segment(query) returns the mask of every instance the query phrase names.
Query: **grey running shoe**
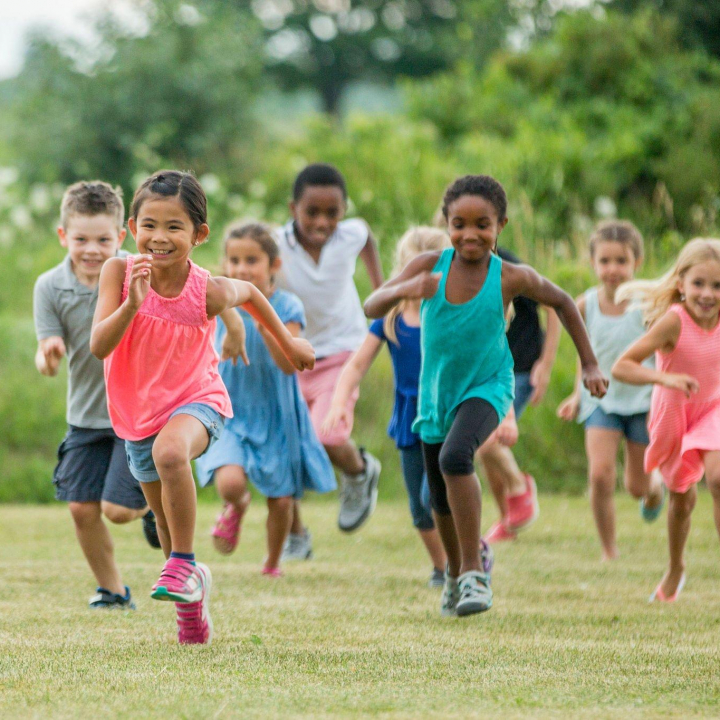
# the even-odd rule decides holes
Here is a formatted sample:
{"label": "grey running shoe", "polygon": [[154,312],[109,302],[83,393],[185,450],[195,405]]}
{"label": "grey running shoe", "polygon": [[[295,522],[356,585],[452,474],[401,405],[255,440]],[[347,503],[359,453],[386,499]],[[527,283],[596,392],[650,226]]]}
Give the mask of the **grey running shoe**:
{"label": "grey running shoe", "polygon": [[428,582],[428,587],[433,588],[444,587],[445,583],[445,575],[444,571],[434,567]]}
{"label": "grey running shoe", "polygon": [[376,506],[378,490],[377,490],[381,464],[377,458],[361,448],[360,453],[365,463],[365,471],[355,476],[342,474],[342,487],[340,495],[340,510],[338,520],[338,527],[345,532],[351,532],[357,529],[370,517]]}
{"label": "grey running shoe", "polygon": [[306,529],[302,534],[289,533],[284,545],[281,557],[281,562],[308,560],[313,557],[312,540],[310,532]]}
{"label": "grey running shoe", "polygon": [[440,611],[442,616],[456,616],[456,608],[460,595],[460,591],[457,578],[450,577],[446,569],[444,583],[441,599],[441,607]]}
{"label": "grey running shoe", "polygon": [[481,537],[480,544],[481,560],[484,573],[487,575],[489,582],[494,564],[494,553],[490,545]]}
{"label": "grey running shoe", "polygon": [[115,609],[136,610],[135,602],[132,599],[129,587],[125,586],[125,595],[119,595],[99,586],[96,590],[96,595],[92,596],[89,601],[89,607],[92,609]]}
{"label": "grey running shoe", "polygon": [[493,599],[493,595],[490,585],[490,581],[489,577],[486,573],[477,571],[469,571],[464,573],[458,578],[458,582],[460,597],[456,606],[456,612],[458,616],[464,616],[483,612],[488,610],[492,607]]}

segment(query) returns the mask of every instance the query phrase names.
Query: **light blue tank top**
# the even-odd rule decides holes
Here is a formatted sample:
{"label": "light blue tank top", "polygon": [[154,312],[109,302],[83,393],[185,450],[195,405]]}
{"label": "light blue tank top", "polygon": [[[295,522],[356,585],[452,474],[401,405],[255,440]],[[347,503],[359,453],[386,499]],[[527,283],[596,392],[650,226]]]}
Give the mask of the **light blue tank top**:
{"label": "light blue tank top", "polygon": [[[629,308],[622,315],[614,316],[603,314],[600,309],[597,288],[591,288],[585,294],[585,321],[591,344],[601,370],[610,380],[607,394],[600,400],[593,398],[585,388],[581,387],[581,404],[577,422],[584,422],[599,405],[605,413],[628,415],[649,412],[653,385],[636,386],[620,382],[611,377],[612,366],[627,348],[647,331],[639,308]],[[650,357],[642,364],[648,367],[654,367],[654,357]]]}
{"label": "light blue tank top", "polygon": [[418,413],[412,428],[427,443],[442,443],[450,430],[459,405],[468,398],[480,398],[492,405],[501,422],[509,410],[514,394],[513,359],[507,342],[501,283],[502,261],[496,254],[491,255],[485,282],[475,297],[462,304],[451,304],[446,299],[446,281],[454,254],[453,247],[443,251],[433,270],[442,274],[437,293],[431,298],[423,301],[420,308],[422,357],[419,388]]}

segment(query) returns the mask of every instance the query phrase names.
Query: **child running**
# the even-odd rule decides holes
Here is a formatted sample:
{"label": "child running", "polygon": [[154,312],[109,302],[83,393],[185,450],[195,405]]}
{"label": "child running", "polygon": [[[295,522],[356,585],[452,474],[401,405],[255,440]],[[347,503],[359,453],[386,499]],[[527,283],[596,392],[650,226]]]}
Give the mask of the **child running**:
{"label": "child running", "polygon": [[381,318],[401,301],[423,299],[420,310],[422,357],[417,416],[412,428],[421,438],[433,513],[448,560],[441,605],[441,614],[465,616],[485,611],[493,607],[489,574],[483,571],[480,536],[481,490],[472,460],[477,449],[490,435],[511,408],[514,384],[512,359],[506,336],[505,312],[514,297],[521,294],[555,309],[579,351],[585,382],[593,395],[604,396],[608,383],[600,371],[581,318],[570,296],[528,266],[505,264],[495,253],[499,234],[507,223],[507,199],[502,185],[487,175],[470,175],[457,179],[446,191],[443,202],[452,248],[422,254],[410,261],[400,274],[373,293],[364,304],[367,316]]}
{"label": "child running", "polygon": [[[720,534],[720,363],[720,240],[697,238],[685,245],[673,267],[665,276],[655,282],[639,281],[620,289],[619,298],[641,294],[645,319],[651,328],[622,355],[613,368],[613,377],[622,382],[635,385],[654,384],[649,422],[650,443],[645,456],[645,472],[658,468],[670,492],[668,514],[669,568],[649,599],[664,602],[675,602],[685,583],[684,550],[690,528],[690,520],[697,496],[697,484],[704,475],[713,498],[715,526]],[[654,353],[658,369],[644,365],[643,361]]]}
{"label": "child running", "polygon": [[293,365],[299,369],[312,366],[315,358],[308,342],[291,336],[264,296],[250,283],[222,277],[213,278],[189,259],[192,249],[208,238],[206,195],[195,178],[187,172],[161,171],[145,180],[134,195],[129,222],[140,256],[109,260],[101,273],[99,297],[90,344],[93,354],[104,359],[110,417],[117,434],[125,439],[129,465],[156,516],[159,534],[167,560],[150,596],[157,600],[176,601],[180,644],[208,644],[213,636],[208,604],[211,585],[210,569],[195,561],[193,547],[196,511],[196,494],[190,461],[202,455],[219,436],[226,418],[232,417],[231,401],[217,369],[219,360],[213,346],[215,316],[242,304],[270,332]]}
{"label": "child running", "polygon": [[[301,497],[305,489],[328,493],[336,488],[335,477],[329,460],[312,427],[307,406],[300,392],[295,368],[285,356],[270,333],[245,310],[238,309],[246,329],[248,366],[234,365],[230,362],[221,363],[219,369],[233,404],[233,418],[228,420],[220,440],[195,464],[200,485],[204,486],[213,480],[225,506],[212,531],[215,547],[222,554],[231,554],[239,541],[242,518],[251,500],[247,485],[248,478],[267,501],[267,555],[262,573],[274,577],[280,577],[280,558],[293,518],[293,499]],[[281,265],[278,248],[269,228],[256,221],[232,225],[225,234],[223,268],[227,277],[252,283],[267,299],[292,336],[298,337],[305,324],[303,307],[298,297],[275,287],[274,278]],[[216,348],[220,347],[226,331],[223,323],[219,321],[215,337]]]}
{"label": "child running", "polygon": [[[342,367],[367,336],[367,326],[353,278],[358,256],[363,260],[374,289],[384,280],[376,243],[367,224],[361,219],[344,219],[347,205],[347,192],[344,177],[334,166],[314,163],[301,171],[295,180],[290,208],[292,218],[277,234],[283,266],[277,278],[278,286],[298,296],[306,309],[307,323],[304,336],[315,348],[317,363],[313,371],[299,377],[301,390],[309,408],[313,425],[333,464],[341,473],[341,503],[337,526],[344,532],[356,531],[374,511],[381,465],[367,450],[357,448],[351,439],[352,424],[341,423],[329,434],[322,429]],[[303,559],[311,554],[311,538],[296,514],[284,559]],[[352,418],[357,392],[348,399],[348,418]]]}
{"label": "child running", "polygon": [[145,535],[151,546],[160,548],[154,517],[137,482],[128,469],[124,444],[113,431],[108,414],[102,363],[91,354],[89,345],[93,314],[97,303],[99,278],[104,262],[121,254],[120,247],[126,235],[121,191],[103,182],[78,182],[66,190],[61,203],[61,224],[57,230],[61,245],[68,250],[64,261],[38,278],[34,291],[34,319],[38,342],[35,364],[40,374],[56,377],[62,357],[68,355],[67,433],[58,450],[58,463],[53,475],[57,499],[68,502],[78,541],[99,586],[89,603],[91,608],[136,609],[129,588],[124,585],[115,560],[112,538],[102,518],[121,525],[142,516]]}
{"label": "child running", "polygon": [[[574,391],[558,408],[558,416],[567,421],[577,420],[585,423],[585,437],[591,505],[602,548],[602,560],[611,560],[618,557],[614,500],[617,456],[621,443],[625,442],[625,461],[624,484],[629,493],[640,500],[641,515],[647,523],[657,519],[662,509],[664,494],[662,482],[659,476],[652,477],[644,471],[643,462],[648,443],[647,422],[651,391],[649,386],[635,386],[615,381],[610,384],[608,392],[601,400],[593,399],[582,386],[577,376]],[[611,220],[598,224],[589,241],[590,261],[601,286],[586,291],[577,302],[602,371],[609,374],[620,355],[646,331],[641,311],[616,297],[620,284],[631,281],[643,258],[643,239],[637,228],[631,222]],[[645,363],[649,368],[654,365],[651,359]]]}
{"label": "child running", "polygon": [[[352,425],[352,411],[348,409],[349,399],[356,391],[386,341],[390,353],[395,377],[395,401],[388,432],[400,452],[403,475],[407,491],[413,524],[418,531],[433,564],[429,585],[442,587],[444,583],[445,553],[431,514],[428,489],[419,437],[411,429],[416,414],[421,358],[420,333],[420,298],[402,301],[394,306],[384,318],[374,320],[362,345],[345,365],[338,381],[329,411],[322,428],[325,433],[332,433],[339,424]],[[450,246],[446,231],[428,227],[416,227],[406,231],[397,244],[394,274],[399,273],[412,259],[425,252],[438,251]]]}

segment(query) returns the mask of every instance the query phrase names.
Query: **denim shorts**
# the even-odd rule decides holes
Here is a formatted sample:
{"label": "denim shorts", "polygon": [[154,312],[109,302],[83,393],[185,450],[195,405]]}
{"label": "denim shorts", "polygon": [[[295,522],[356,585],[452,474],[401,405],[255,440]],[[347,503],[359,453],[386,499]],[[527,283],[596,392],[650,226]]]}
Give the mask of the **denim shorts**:
{"label": "denim shorts", "polygon": [[[138,441],[125,440],[125,446],[129,468],[134,477],[141,483],[154,482],[160,479],[153,459],[152,452],[157,434]],[[214,409],[203,403],[191,403],[180,407],[173,412],[168,419],[180,414],[190,415],[200,421],[207,430],[209,437],[209,443],[201,455],[205,453],[220,436],[226,419]]]}
{"label": "denim shorts", "polygon": [[612,413],[606,413],[599,405],[586,420],[584,424],[586,429],[591,427],[609,429],[618,431],[622,433],[628,441],[644,445],[649,444],[649,437],[647,427],[647,413],[641,413],[630,415],[623,415]]}
{"label": "denim shorts", "polygon": [[524,372],[522,373],[515,373],[515,396],[513,402],[516,419],[519,420],[534,390],[530,382],[530,372]]}

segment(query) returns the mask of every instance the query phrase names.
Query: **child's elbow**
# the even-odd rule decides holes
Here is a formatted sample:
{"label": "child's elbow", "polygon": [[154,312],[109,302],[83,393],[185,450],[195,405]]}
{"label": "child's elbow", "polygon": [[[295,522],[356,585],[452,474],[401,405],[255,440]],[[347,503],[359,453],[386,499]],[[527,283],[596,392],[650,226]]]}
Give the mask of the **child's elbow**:
{"label": "child's elbow", "polygon": [[364,303],[363,308],[366,317],[370,319],[376,319],[381,316],[377,312],[375,307],[374,307],[373,303],[368,300]]}
{"label": "child's elbow", "polygon": [[614,364],[611,369],[611,374],[612,378],[618,381],[623,381],[625,375],[623,371],[624,369],[624,362],[622,358],[617,360]]}
{"label": "child's elbow", "polygon": [[99,340],[96,333],[92,332],[89,345],[90,351],[94,356],[100,360],[104,360],[109,353],[103,348],[102,344]]}

